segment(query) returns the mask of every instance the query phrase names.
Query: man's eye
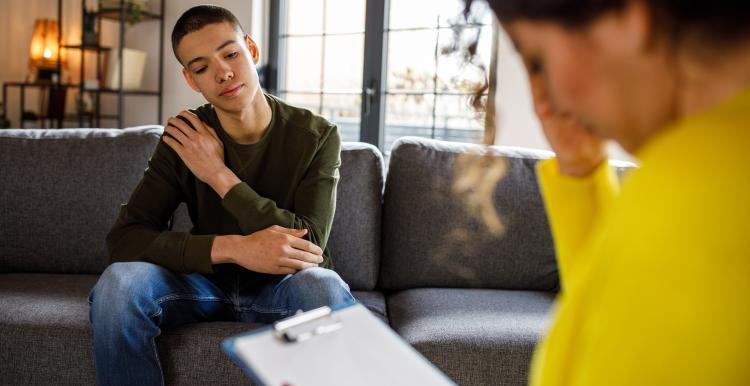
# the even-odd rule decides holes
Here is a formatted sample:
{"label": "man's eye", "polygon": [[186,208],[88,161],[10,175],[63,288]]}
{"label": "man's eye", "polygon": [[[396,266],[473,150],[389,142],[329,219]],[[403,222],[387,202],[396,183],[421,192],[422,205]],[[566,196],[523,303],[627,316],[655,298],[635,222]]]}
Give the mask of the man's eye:
{"label": "man's eye", "polygon": [[206,68],[204,67],[202,67],[197,69],[196,68],[195,73],[200,74],[204,72]]}
{"label": "man's eye", "polygon": [[229,54],[225,57],[229,58],[233,58],[237,56],[238,54],[238,52],[233,52]]}

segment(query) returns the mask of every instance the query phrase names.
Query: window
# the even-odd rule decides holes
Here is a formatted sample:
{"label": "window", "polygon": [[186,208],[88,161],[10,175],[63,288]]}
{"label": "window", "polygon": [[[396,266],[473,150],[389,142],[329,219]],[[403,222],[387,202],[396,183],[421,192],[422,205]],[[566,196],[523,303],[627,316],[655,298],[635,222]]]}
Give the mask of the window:
{"label": "window", "polygon": [[469,105],[469,99],[477,85],[483,81],[485,75],[477,66],[467,65],[460,53],[445,51],[457,39],[474,39],[479,33],[478,60],[485,68],[492,72],[490,60],[494,51],[493,39],[496,29],[486,3],[474,2],[481,19],[467,22],[460,17],[464,2],[459,0],[273,0],[272,4],[270,40],[271,44],[269,63],[276,75],[269,84],[269,91],[294,104],[314,111],[339,125],[342,140],[371,142],[387,154],[393,142],[399,137],[408,135],[464,142],[482,142],[484,121]]}

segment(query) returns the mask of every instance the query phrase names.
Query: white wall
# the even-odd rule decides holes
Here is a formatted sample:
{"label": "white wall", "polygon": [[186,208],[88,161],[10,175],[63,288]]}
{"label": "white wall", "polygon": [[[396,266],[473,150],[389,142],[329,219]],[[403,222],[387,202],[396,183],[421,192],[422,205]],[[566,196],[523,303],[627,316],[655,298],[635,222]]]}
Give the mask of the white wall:
{"label": "white wall", "polygon": [[[156,123],[163,124],[166,118],[177,113],[183,109],[195,107],[204,103],[204,99],[186,85],[180,73],[181,67],[173,56],[171,49],[170,33],[175,22],[187,8],[207,2],[198,0],[165,0],[165,11],[163,116],[157,120],[156,97],[125,96],[124,126]],[[57,0],[3,0],[0,15],[0,82],[24,81],[27,73],[28,51],[34,20],[38,18],[48,18],[57,19]],[[153,90],[157,89],[158,75],[157,66],[158,56],[158,25],[156,21],[146,21],[127,28],[126,35],[126,47],[140,49],[148,52],[142,88]],[[80,43],[80,0],[63,0],[63,30],[64,42],[74,44]],[[253,25],[253,3],[261,0],[211,0],[212,4],[222,6],[232,11],[248,31],[256,30],[257,26]],[[102,45],[114,46],[118,45],[117,22],[103,22]],[[8,101],[8,112],[14,126],[19,124],[18,88],[9,90]],[[78,52],[70,56],[68,64],[73,82],[78,82]],[[38,95],[34,92],[29,92],[26,101],[26,109],[38,110]],[[116,100],[112,96],[102,99],[104,111],[114,112]],[[68,95],[66,103],[69,112],[75,111],[76,96],[72,90]],[[158,12],[159,0],[151,0],[151,6]],[[103,121],[103,126],[114,126],[117,122]],[[91,7],[97,0],[86,0]],[[68,122],[68,126],[78,126],[73,122]],[[93,54],[85,60],[93,60]],[[262,39],[258,42],[262,47]]]}

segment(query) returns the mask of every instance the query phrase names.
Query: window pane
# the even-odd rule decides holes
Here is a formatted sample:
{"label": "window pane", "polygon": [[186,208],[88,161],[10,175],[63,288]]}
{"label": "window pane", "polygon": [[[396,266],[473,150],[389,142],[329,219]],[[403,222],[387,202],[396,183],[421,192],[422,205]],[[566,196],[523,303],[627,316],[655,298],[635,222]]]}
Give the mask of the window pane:
{"label": "window pane", "polygon": [[320,94],[314,93],[298,93],[288,92],[290,93],[285,93],[282,97],[286,102],[294,106],[307,109],[317,114],[320,110],[320,105],[321,99]]}
{"label": "window pane", "polygon": [[432,133],[434,97],[432,94],[420,94],[418,95],[386,95],[385,139],[384,151],[389,154],[393,142],[398,138],[404,136],[412,136],[431,137]]}
{"label": "window pane", "polygon": [[[418,28],[434,28],[438,26],[446,27],[452,24],[465,24],[462,14],[464,7],[464,0],[390,0],[390,10],[389,29]],[[485,1],[474,1],[472,4],[472,15],[481,15],[479,20],[475,21],[484,24],[490,24],[492,20],[492,13]]]}
{"label": "window pane", "polygon": [[[437,70],[438,84],[437,91],[460,92],[471,92],[479,85],[483,84],[487,76],[486,72],[489,68],[490,64],[492,37],[492,26],[486,26],[481,29],[480,39],[477,52],[478,62],[484,65],[484,70],[475,65],[466,62],[462,52],[446,53],[441,52],[438,56],[438,66]],[[451,45],[456,37],[452,30],[441,30],[439,36],[441,50]],[[458,32],[462,41],[473,42],[479,30],[478,28],[460,28]]]}
{"label": "window pane", "polygon": [[325,39],[324,87],[325,91],[344,91],[348,92],[361,93],[362,84],[362,80],[364,44],[364,34],[358,35],[328,36]]}
{"label": "window pane", "polygon": [[479,143],[482,141],[484,130],[483,116],[479,115],[470,104],[470,96],[462,95],[438,95],[436,99],[435,134],[434,138],[444,140],[462,142]]}
{"label": "window pane", "polygon": [[365,0],[326,0],[326,34],[341,33],[364,32],[365,28]]}
{"label": "window pane", "polygon": [[340,95],[324,94],[321,115],[330,121],[337,124],[340,136],[342,141],[359,141],[360,133],[361,94],[355,95]]}
{"label": "window pane", "polygon": [[286,65],[286,82],[284,88],[291,91],[319,91],[321,86],[321,75],[322,37],[288,37],[287,42]]}
{"label": "window pane", "polygon": [[287,34],[322,34],[323,30],[323,0],[288,0],[287,15]]}
{"label": "window pane", "polygon": [[388,91],[401,90],[424,92],[433,92],[435,68],[435,49],[437,38],[437,30],[424,30],[422,31],[402,31],[389,33],[387,75],[387,87]]}

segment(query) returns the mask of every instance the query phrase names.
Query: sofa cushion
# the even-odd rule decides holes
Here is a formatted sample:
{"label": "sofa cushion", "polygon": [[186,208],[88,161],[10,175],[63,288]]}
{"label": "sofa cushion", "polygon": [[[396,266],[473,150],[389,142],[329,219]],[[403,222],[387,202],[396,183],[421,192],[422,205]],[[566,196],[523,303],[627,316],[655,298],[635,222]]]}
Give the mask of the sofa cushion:
{"label": "sofa cushion", "polygon": [[[335,269],[353,290],[369,291],[374,289],[377,282],[380,259],[381,206],[383,184],[383,158],[377,148],[371,145],[357,142],[343,142],[341,148],[340,180],[337,189],[336,211],[328,243]],[[173,230],[189,231],[192,226],[185,204],[180,204],[175,213]]]}
{"label": "sofa cushion", "polygon": [[353,290],[369,291],[374,289],[377,283],[380,261],[382,198],[384,173],[383,157],[376,147],[362,143],[343,142],[341,156],[340,179],[337,191],[336,210],[328,243],[335,269]]}
{"label": "sofa cushion", "polygon": [[535,345],[546,329],[549,319],[548,314],[555,295],[547,292],[475,289],[412,289],[395,293],[387,298],[388,313],[392,326],[403,338],[460,385],[526,385],[529,363]]}
{"label": "sofa cushion", "polygon": [[162,130],[156,125],[121,130],[106,129],[0,130],[0,187],[0,272],[38,272],[101,273],[107,264],[105,237],[116,217],[121,203],[127,199],[139,180]]}
{"label": "sofa cushion", "polygon": [[[12,273],[0,275],[0,385],[33,385],[37,384],[78,385],[95,383],[92,341],[89,318],[88,294],[98,279],[98,275]],[[166,329],[158,339],[160,358],[168,384],[238,384],[249,383],[241,371],[221,350],[221,342],[227,337],[248,331],[260,325],[235,322],[207,322]],[[353,291],[354,296],[379,317],[385,321],[385,300],[381,293]]]}
{"label": "sofa cushion", "polygon": [[87,298],[99,275],[35,274],[0,274],[0,348],[0,385],[40,385],[44,384],[79,385],[96,383],[93,362],[93,350],[88,317],[89,309]]}
{"label": "sofa cushion", "polygon": [[[392,150],[385,187],[383,214],[383,246],[380,282],[384,288],[393,290],[421,287],[457,287],[511,289],[553,290],[559,285],[553,244],[544,207],[536,180],[535,165],[539,160],[551,156],[551,152],[501,147],[490,147],[483,150],[477,145],[461,144],[410,137],[398,139]],[[462,156],[477,159],[479,150],[496,159],[506,159],[507,172],[493,193],[494,204],[506,228],[505,233],[500,236],[488,232],[482,220],[468,212],[463,198],[452,192],[456,159]]]}

